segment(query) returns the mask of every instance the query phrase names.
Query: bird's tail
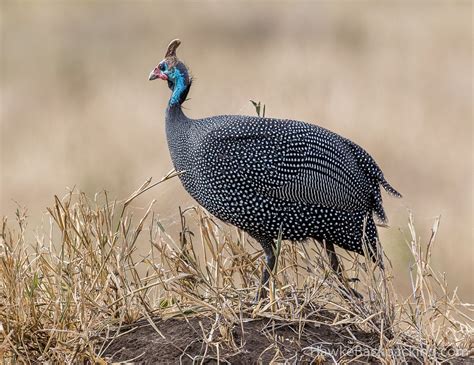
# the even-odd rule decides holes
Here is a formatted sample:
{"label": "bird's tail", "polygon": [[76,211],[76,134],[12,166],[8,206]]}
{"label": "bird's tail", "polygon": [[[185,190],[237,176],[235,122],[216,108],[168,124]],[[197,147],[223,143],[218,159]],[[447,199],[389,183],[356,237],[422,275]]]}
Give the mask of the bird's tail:
{"label": "bird's tail", "polygon": [[[383,206],[383,204],[380,186],[378,185],[374,188],[373,195],[373,200],[374,212],[376,216],[382,223],[386,224],[388,220],[387,219]],[[399,192],[394,189],[384,178],[381,172],[378,180],[380,185],[384,188],[387,193],[395,197],[400,198],[403,196]]]}
{"label": "bird's tail", "polygon": [[380,183],[387,193],[388,193],[392,196],[399,198],[402,198],[402,195],[396,190],[382,177]]}

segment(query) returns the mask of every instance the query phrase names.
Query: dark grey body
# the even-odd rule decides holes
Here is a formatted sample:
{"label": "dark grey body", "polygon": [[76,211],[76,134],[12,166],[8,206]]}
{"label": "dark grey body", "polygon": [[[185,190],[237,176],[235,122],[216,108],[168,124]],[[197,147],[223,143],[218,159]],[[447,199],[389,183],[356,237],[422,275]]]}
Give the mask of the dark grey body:
{"label": "dark grey body", "polygon": [[242,229],[258,240],[265,252],[267,265],[263,273],[261,295],[266,293],[265,287],[275,263],[274,242],[281,232],[283,239],[298,241],[311,237],[325,243],[332,267],[341,275],[341,266],[334,251],[334,245],[362,254],[365,241],[368,245],[370,255],[375,261],[379,256],[377,231],[374,220],[374,214],[383,222],[386,218],[382,204],[380,186],[394,196],[401,196],[388,183],[373,158],[363,149],[349,140],[318,126],[296,121],[242,116],[218,116],[196,120],[189,119],[182,112],[181,105],[186,99],[192,83],[187,67],[176,57],[176,50],[181,43],[178,38],[169,43],[164,59],[149,73],[149,80],[165,79],[172,93],[166,113],[166,130],[170,153],[176,170],[182,172],[180,178],[186,190],[213,215]]}
{"label": "dark grey body", "polygon": [[182,112],[180,106],[172,106],[167,109],[166,124],[167,137],[172,160],[177,171],[184,171],[180,178],[185,188],[193,198],[215,216],[244,230],[260,242],[265,251],[270,268],[273,267],[273,242],[281,230],[282,238],[299,241],[311,237],[363,255],[363,234],[375,259],[377,251],[377,232],[374,220],[374,214],[382,221],[387,220],[382,205],[380,185],[393,195],[400,196],[384,178],[382,172],[370,155],[356,144],[338,135],[320,127],[302,122],[243,116],[218,116],[195,120],[188,119]]}

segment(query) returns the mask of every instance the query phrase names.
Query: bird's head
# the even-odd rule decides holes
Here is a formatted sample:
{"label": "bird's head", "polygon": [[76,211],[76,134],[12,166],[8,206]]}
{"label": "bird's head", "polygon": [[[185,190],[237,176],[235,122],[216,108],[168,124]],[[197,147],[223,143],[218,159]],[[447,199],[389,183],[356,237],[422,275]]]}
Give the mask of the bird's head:
{"label": "bird's head", "polygon": [[174,39],[169,45],[165,57],[152,71],[149,75],[149,80],[161,79],[167,81],[169,87],[172,91],[172,95],[169,102],[170,105],[182,104],[185,101],[191,85],[192,79],[185,64],[178,59],[176,55],[176,50],[181,43],[179,39]]}

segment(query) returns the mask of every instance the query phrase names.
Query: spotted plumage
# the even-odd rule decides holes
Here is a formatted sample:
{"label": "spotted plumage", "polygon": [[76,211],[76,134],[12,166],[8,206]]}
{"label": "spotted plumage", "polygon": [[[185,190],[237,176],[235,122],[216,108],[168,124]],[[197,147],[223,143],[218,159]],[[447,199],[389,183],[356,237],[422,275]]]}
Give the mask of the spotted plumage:
{"label": "spotted plumage", "polygon": [[[365,150],[349,140],[318,126],[298,121],[230,115],[217,116],[195,120],[186,117],[181,108],[191,85],[191,79],[186,67],[177,58],[175,52],[180,41],[172,41],[166,57],[150,75],[150,79],[161,78],[168,81],[172,94],[166,113],[166,132],[172,160],[176,170],[185,172],[179,176],[184,187],[193,198],[215,216],[244,230],[260,242],[266,254],[269,268],[274,266],[273,244],[280,233],[283,239],[300,241],[311,237],[331,245],[335,244],[345,249],[363,254],[363,236],[370,247],[369,252],[374,259],[378,256],[377,233],[373,215],[385,223],[386,217],[382,204],[380,185],[391,195],[399,197],[399,193],[389,185],[375,161]],[[268,272],[264,271],[263,284],[268,280]]]}

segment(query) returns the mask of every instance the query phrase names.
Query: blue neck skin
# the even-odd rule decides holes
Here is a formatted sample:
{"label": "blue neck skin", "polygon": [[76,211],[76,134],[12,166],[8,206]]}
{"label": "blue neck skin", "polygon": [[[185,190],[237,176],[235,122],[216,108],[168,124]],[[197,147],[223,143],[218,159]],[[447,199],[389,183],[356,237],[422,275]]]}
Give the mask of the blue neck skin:
{"label": "blue neck skin", "polygon": [[180,102],[181,96],[185,89],[186,88],[185,83],[185,79],[181,72],[176,68],[172,71],[174,72],[168,76],[173,80],[174,84],[174,86],[172,94],[169,103],[170,107],[175,105],[180,104]]}

